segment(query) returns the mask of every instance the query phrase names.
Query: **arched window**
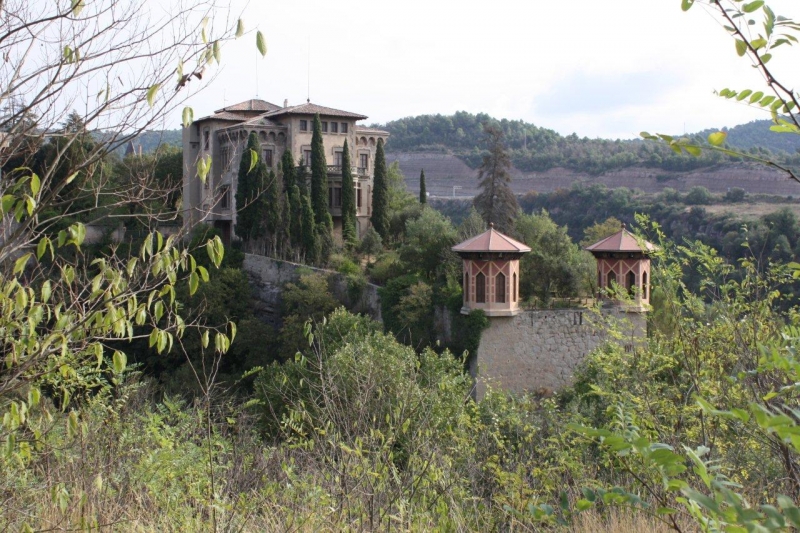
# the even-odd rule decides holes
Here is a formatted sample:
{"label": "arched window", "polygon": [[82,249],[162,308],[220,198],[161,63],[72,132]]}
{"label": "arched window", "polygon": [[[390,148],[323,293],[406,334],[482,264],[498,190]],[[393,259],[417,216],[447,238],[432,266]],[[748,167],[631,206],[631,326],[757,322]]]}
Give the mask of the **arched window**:
{"label": "arched window", "polygon": [[636,277],[634,271],[629,271],[626,277],[626,287],[628,290],[630,295],[633,296],[636,290]]}
{"label": "arched window", "polygon": [[517,302],[517,275],[515,272],[512,277],[512,286],[513,302]]}
{"label": "arched window", "polygon": [[475,282],[476,286],[476,303],[486,303],[486,277],[482,272],[477,274]]}
{"label": "arched window", "polygon": [[464,274],[464,285],[463,289],[464,293],[464,300],[465,302],[469,302],[470,298],[469,289],[470,289],[469,284],[469,271],[467,270]]}
{"label": "arched window", "polygon": [[642,298],[646,300],[648,297],[648,277],[647,272],[643,272],[642,283]]}
{"label": "arched window", "polygon": [[495,280],[495,303],[506,303],[506,276],[501,272],[496,275]]}
{"label": "arched window", "polygon": [[607,288],[611,288],[614,283],[616,283],[616,275],[614,271],[613,270],[608,272],[607,277]]}

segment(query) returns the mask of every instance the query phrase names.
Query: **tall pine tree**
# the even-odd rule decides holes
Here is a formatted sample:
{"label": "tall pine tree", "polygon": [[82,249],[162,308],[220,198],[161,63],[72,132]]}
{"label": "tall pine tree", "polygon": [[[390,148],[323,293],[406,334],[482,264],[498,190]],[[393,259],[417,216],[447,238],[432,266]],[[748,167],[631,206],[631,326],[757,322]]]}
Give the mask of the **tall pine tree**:
{"label": "tall pine tree", "polygon": [[481,191],[474,199],[473,204],[487,224],[493,223],[500,232],[511,233],[519,210],[517,199],[510,188],[511,174],[510,176],[511,161],[504,144],[504,135],[501,128],[485,123],[484,128],[487,138],[489,153],[483,157],[483,161],[479,169],[479,187]]}
{"label": "tall pine tree", "polygon": [[331,232],[333,225],[331,216],[328,209],[328,191],[327,168],[321,129],[321,123],[319,114],[316,114],[314,118],[311,151],[311,202],[318,231],[322,234]]}
{"label": "tall pine tree", "polygon": [[419,186],[420,186],[419,198],[420,204],[427,204],[427,195],[425,178],[424,169],[421,169],[420,180]]}
{"label": "tall pine tree", "polygon": [[264,236],[265,229],[265,203],[263,197],[264,187],[267,180],[266,167],[263,162],[259,164],[257,160],[260,152],[260,144],[256,135],[251,133],[246,147],[241,157],[239,171],[237,177],[237,188],[235,196],[237,212],[237,222],[235,226],[236,235],[244,241],[246,245],[250,245],[256,240]]}
{"label": "tall pine tree", "polygon": [[356,228],[356,208],[355,189],[350,160],[350,154],[347,139],[345,139],[343,148],[342,161],[342,186],[341,199],[342,221],[342,236],[344,243],[353,244],[357,241]]}
{"label": "tall pine tree", "polygon": [[374,166],[374,175],[372,201],[372,211],[371,222],[373,227],[383,240],[385,239],[388,232],[389,224],[388,201],[388,182],[383,139],[378,140]]}

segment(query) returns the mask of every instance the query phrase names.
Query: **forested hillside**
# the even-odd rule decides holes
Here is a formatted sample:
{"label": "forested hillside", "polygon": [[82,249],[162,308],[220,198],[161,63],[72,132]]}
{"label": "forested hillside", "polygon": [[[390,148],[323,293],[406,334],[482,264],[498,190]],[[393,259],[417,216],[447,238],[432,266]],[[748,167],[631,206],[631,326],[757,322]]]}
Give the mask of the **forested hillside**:
{"label": "forested hillside", "polygon": [[[711,167],[722,163],[742,161],[740,158],[725,156],[717,152],[705,151],[698,158],[687,154],[677,154],[664,144],[640,140],[624,140],[591,139],[573,134],[565,136],[520,120],[498,120],[484,113],[457,112],[453,115],[425,115],[400,119],[377,126],[391,132],[389,148],[393,152],[433,151],[454,153],[474,169],[480,162],[484,138],[482,126],[485,122],[494,122],[504,131],[506,141],[514,166],[523,172],[540,171],[560,167],[595,175],[610,171],[636,166],[671,171],[685,171]],[[749,148],[758,145],[759,124],[740,126],[733,137],[742,144],[730,145]],[[781,160],[790,165],[800,165],[800,157],[776,153]],[[769,145],[777,135],[764,128],[764,145]],[[690,137],[698,143],[704,143],[708,132],[702,132]],[[785,142],[774,145],[776,150],[790,150]]]}
{"label": "forested hillside", "polygon": [[[757,120],[745,124],[741,124],[731,128],[722,128],[728,135],[726,141],[728,145],[737,149],[748,150],[756,148],[766,149],[774,153],[784,152],[795,154],[800,148],[800,137],[773,132],[769,129],[774,123],[770,120]],[[698,133],[702,138],[717,130],[708,129]]]}

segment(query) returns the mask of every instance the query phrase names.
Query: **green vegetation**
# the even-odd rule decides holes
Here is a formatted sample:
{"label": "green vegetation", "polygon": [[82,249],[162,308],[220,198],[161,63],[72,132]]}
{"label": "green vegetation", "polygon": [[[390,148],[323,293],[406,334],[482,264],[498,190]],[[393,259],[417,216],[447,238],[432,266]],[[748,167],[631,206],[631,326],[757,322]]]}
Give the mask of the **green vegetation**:
{"label": "green vegetation", "polygon": [[388,188],[383,140],[379,138],[375,157],[373,177],[372,214],[370,220],[372,226],[381,237],[385,240],[388,230]]}
{"label": "green vegetation", "polygon": [[[5,354],[0,379],[0,527],[4,530],[268,531],[283,530],[603,531],[615,526],[633,531],[788,531],[800,529],[800,311],[796,298],[800,269],[800,224],[790,210],[771,213],[742,227],[741,219],[712,216],[704,209],[746,199],[738,191],[719,199],[701,189],[647,198],[629,191],[587,187],[525,197],[513,234],[535,248],[524,274],[533,280],[527,290],[538,299],[580,293],[587,262],[571,239],[597,240],[635,218],[638,234],[655,243],[652,309],[647,338],[632,346],[619,343],[624,324],[607,323],[607,341],[584,360],[572,384],[551,397],[517,396],[490,388],[480,403],[470,400],[472,383],[465,371],[489,320],[480,312],[453,315],[450,339],[429,325],[460,306],[461,267],[449,246],[486,229],[478,212],[463,204],[459,225],[405,191],[395,165],[385,170],[384,233],[367,232],[359,248],[329,255],[323,252],[304,178],[295,184],[284,174],[284,190],[302,201],[305,252],[337,268],[354,291],[363,285],[362,259],[374,280],[383,282],[384,325],[342,309],[331,291],[331,278],[311,271],[285,287],[278,332],[259,322],[237,248],[226,249],[212,230],[201,231],[186,245],[177,237],[142,231],[120,243],[86,246],[83,217],[122,215],[144,228],[176,214],[166,192],[151,196],[123,195],[122,183],[136,176],[144,186],[176,182],[176,156],[171,152],[119,160],[73,116],[64,124],[41,127],[62,135],[31,143],[28,108],[12,119],[4,158],[2,214],[13,226],[0,244],[0,335]],[[7,45],[25,51],[50,24],[89,33],[107,18],[103,4],[74,2],[69,10],[42,4],[41,20],[8,17]],[[778,36],[799,31],[795,23],[776,16],[760,1],[729,4],[741,14],[763,13],[766,38],[749,42],[739,28],[749,17],[721,14],[762,72]],[[60,72],[67,61],[78,87],[98,73],[56,38],[56,63],[17,64],[25,54],[9,54],[7,59],[25,80],[32,68]],[[219,62],[218,40],[183,50],[193,32],[170,43],[166,50]],[[108,34],[115,59],[137,57],[148,34],[132,46],[125,26]],[[131,93],[127,117],[146,115],[160,93],[155,81],[145,91]],[[789,113],[786,91],[768,81]],[[800,125],[776,118],[781,129],[798,132]],[[251,155],[243,179],[259,165]],[[188,81],[180,63],[178,90]],[[264,37],[257,33],[257,48],[265,54]]]}
{"label": "green vegetation", "polygon": [[242,154],[237,177],[236,201],[237,215],[237,222],[235,228],[237,236],[242,239],[249,248],[256,246],[256,242],[265,236],[267,231],[266,223],[267,211],[271,207],[267,204],[265,192],[269,176],[266,166],[259,158],[261,151],[260,145],[256,133],[250,133],[246,147]]}
{"label": "green vegetation", "polygon": [[427,195],[425,179],[424,169],[420,171],[419,188],[419,200],[421,204],[427,204]]}
{"label": "green vegetation", "polygon": [[342,158],[342,184],[341,201],[342,223],[342,240],[352,246],[357,241],[356,224],[356,209],[355,188],[350,161],[350,153],[347,140],[345,139],[343,147]]}
{"label": "green vegetation", "polygon": [[333,224],[328,208],[328,196],[327,165],[322,137],[320,118],[318,114],[314,116],[311,152],[311,203],[313,208],[315,224],[321,241],[325,241],[327,236],[332,230]]}
{"label": "green vegetation", "polygon": [[487,155],[484,155],[478,174],[479,187],[481,191],[474,199],[473,204],[488,225],[495,225],[500,232],[512,233],[514,222],[519,210],[517,199],[510,188],[511,175],[510,177],[511,163],[504,145],[503,133],[500,128],[485,124],[484,129],[489,150]]}

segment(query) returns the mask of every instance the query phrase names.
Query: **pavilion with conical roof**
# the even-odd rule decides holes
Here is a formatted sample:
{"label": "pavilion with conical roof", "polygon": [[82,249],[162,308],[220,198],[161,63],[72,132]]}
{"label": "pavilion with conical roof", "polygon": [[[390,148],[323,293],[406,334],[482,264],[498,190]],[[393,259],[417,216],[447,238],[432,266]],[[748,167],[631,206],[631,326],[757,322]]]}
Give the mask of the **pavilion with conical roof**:
{"label": "pavilion with conical roof", "polygon": [[499,232],[490,224],[490,229],[451,248],[463,259],[463,306],[460,313],[466,314],[475,309],[482,309],[488,317],[503,316],[513,316],[519,313],[519,260],[523,254],[532,251],[529,247]]}
{"label": "pavilion with conical roof", "polygon": [[618,295],[620,289],[626,290],[632,300],[631,304],[625,305],[627,311],[646,311],[650,302],[650,272],[651,268],[649,254],[658,249],[654,244],[635,237],[624,226],[620,231],[593,244],[585,249],[593,254],[597,261],[597,282],[601,298]]}

